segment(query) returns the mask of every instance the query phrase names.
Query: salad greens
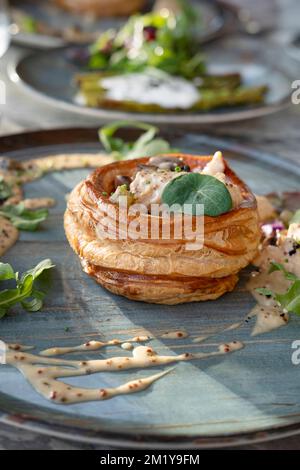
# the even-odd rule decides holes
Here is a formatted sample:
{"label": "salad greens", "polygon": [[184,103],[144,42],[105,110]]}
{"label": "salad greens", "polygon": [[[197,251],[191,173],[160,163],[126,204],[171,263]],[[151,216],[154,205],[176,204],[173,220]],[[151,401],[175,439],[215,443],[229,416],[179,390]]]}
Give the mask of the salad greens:
{"label": "salad greens", "polygon": [[290,286],[286,293],[282,294],[274,293],[272,290],[264,288],[257,288],[256,291],[261,294],[272,297],[279,303],[282,308],[288,312],[293,313],[300,315],[300,279],[295,275],[287,271],[282,264],[273,262],[272,261],[269,273],[276,271],[281,271],[286,279],[292,281]]}
{"label": "salad greens", "polygon": [[17,23],[19,27],[22,32],[30,34],[34,34],[38,33],[39,29],[39,25],[38,20],[36,20],[33,16],[26,14],[22,12],[18,12],[17,19]]}
{"label": "salad greens", "polygon": [[101,34],[99,38],[90,48],[88,67],[94,70],[104,69],[113,72],[134,72],[141,71],[148,67],[158,68],[170,74],[179,75],[190,79],[203,74],[205,70],[204,54],[198,52],[198,48],[194,36],[194,27],[197,22],[197,15],[192,7],[184,1],[180,1],[181,10],[176,14],[166,9],[152,12],[142,15],[133,15],[120,31],[109,30]]}
{"label": "salad greens", "polygon": [[[18,272],[14,272],[14,270],[10,264],[0,263],[0,281],[6,281],[15,280],[15,288],[5,289],[0,292],[0,318],[4,317],[10,309],[12,307],[19,304],[26,310],[30,312],[34,312],[38,311],[42,308],[45,295],[44,290],[41,290],[42,282],[42,275],[47,271],[54,267],[50,259],[45,259],[39,263],[36,267],[27,271],[20,276]],[[40,286],[37,281],[40,280]]]}
{"label": "salad greens", "polygon": [[[157,127],[140,122],[132,121],[118,121],[103,127],[99,131],[99,138],[106,151],[116,159],[131,159],[141,157],[149,157],[171,152],[172,150],[168,142],[161,138],[156,137],[159,131]],[[136,128],[145,131],[135,142],[126,142],[122,139],[114,136],[119,129],[125,127]]]}
{"label": "salad greens", "polygon": [[155,70],[162,72],[170,79],[172,75],[190,81],[199,93],[199,98],[189,110],[205,112],[217,108],[257,104],[263,102],[268,88],[262,85],[248,87],[243,85],[243,79],[240,73],[211,74],[207,71],[205,58],[199,47],[195,34],[196,28],[199,24],[199,18],[193,8],[184,0],[178,0],[179,8],[176,12],[165,8],[145,14],[131,16],[126,24],[118,31],[111,29],[101,34],[97,41],[89,47],[88,52],[78,56],[79,66],[87,69],[76,75],[76,82],[79,87],[81,100],[87,107],[117,109],[133,112],[147,112],[151,113],[164,112],[173,112],[176,107],[170,108],[151,103],[142,103],[131,100],[113,99],[109,97],[103,80],[109,76],[142,73],[146,75]]}
{"label": "salad greens", "polygon": [[47,209],[42,209],[32,210],[26,209],[22,202],[15,205],[9,205],[0,207],[0,216],[4,217],[10,220],[13,225],[20,230],[29,231],[35,231],[38,227],[40,223],[44,221],[47,217],[49,213]]}
{"label": "salad greens", "polygon": [[[215,217],[224,213],[232,209],[232,201],[230,193],[225,184],[220,181],[213,176],[196,173],[188,173],[180,176],[170,181],[165,188],[162,195],[162,201],[170,207],[174,204],[178,204],[181,206],[184,213],[195,215],[200,215],[197,210],[197,205],[204,205],[204,215]],[[186,203],[187,207],[184,206]]]}

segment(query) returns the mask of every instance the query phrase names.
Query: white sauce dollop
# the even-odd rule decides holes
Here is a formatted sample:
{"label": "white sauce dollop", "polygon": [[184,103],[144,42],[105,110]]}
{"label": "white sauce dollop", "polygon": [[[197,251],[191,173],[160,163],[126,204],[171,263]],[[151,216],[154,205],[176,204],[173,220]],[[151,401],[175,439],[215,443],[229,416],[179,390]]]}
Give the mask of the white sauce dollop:
{"label": "white sauce dollop", "polygon": [[170,76],[168,74],[149,71],[142,73],[135,73],[103,78],[100,84],[107,92],[107,98],[117,101],[130,101],[143,104],[149,104],[158,105],[167,109],[190,109],[200,98],[200,94],[196,86],[183,78]]}

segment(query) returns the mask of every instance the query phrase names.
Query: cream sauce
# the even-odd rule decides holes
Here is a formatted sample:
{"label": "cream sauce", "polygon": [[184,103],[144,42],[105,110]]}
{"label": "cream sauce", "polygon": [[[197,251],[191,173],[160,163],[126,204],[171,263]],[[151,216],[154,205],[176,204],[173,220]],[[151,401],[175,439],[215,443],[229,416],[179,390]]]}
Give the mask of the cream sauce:
{"label": "cream sauce", "polygon": [[249,315],[250,317],[256,316],[256,322],[251,334],[251,336],[254,336],[272,331],[277,329],[287,324],[289,319],[289,315],[281,310],[279,306],[271,307],[263,307],[258,303],[252,310]]}
{"label": "cream sauce", "polygon": [[166,109],[189,109],[199,101],[201,97],[200,93],[195,85],[191,82],[180,77],[175,77],[164,73],[136,73],[126,74],[118,76],[108,77],[101,79],[100,86],[106,90],[106,97],[112,100],[119,101],[129,101],[137,103],[157,105]]}
{"label": "cream sauce", "polygon": [[137,336],[127,340],[125,342],[118,339],[115,339],[104,342],[96,341],[92,340],[78,346],[68,347],[56,347],[44,350],[40,352],[40,356],[49,356],[47,357],[62,355],[80,351],[95,351],[107,346],[122,346],[123,343],[126,344],[145,342],[152,338],[145,335],[140,335],[142,336]]}
{"label": "cream sauce", "polygon": [[163,333],[160,337],[164,339],[183,339],[188,337],[189,335],[186,331],[182,330],[177,330],[173,331],[170,331]]}
{"label": "cream sauce", "polygon": [[121,343],[121,348],[125,350],[130,351],[134,349],[134,347],[132,343],[126,342],[122,344]]}
{"label": "cream sauce", "polygon": [[7,348],[12,351],[26,351],[34,349],[34,346],[29,346],[18,344],[10,344],[6,346],[8,347]]}
{"label": "cream sauce", "polygon": [[[263,249],[259,256],[254,260],[254,264],[260,267],[261,271],[264,273],[268,271],[272,261],[282,264],[288,272],[293,272],[296,276],[300,277],[300,249],[295,250],[294,248],[295,240],[291,238],[285,238],[285,235],[281,235],[278,246],[269,245],[263,248]],[[277,289],[279,288],[281,294],[282,289],[286,287],[286,283],[284,283],[283,275],[279,275],[278,281],[274,287]]]}
{"label": "cream sauce", "polygon": [[287,235],[287,237],[293,240],[297,243],[299,244],[300,242],[300,223],[293,223],[291,224],[290,224]]}
{"label": "cream sauce", "polygon": [[[248,318],[256,317],[256,323],[252,332],[252,336],[269,332],[284,326],[289,322],[289,314],[281,308],[273,297],[264,295],[256,291],[257,288],[265,288],[275,293],[282,294],[286,292],[292,283],[285,278],[282,272],[276,271],[269,273],[270,263],[272,260],[280,262],[285,265],[286,269],[297,274],[295,271],[299,270],[299,265],[295,261],[298,255],[298,253],[293,256],[289,257],[286,251],[290,248],[289,240],[285,239],[281,246],[269,246],[265,247],[256,261],[255,264],[259,266],[261,271],[253,273],[247,285],[247,289],[251,292],[257,303],[250,313]],[[290,260],[292,257],[294,262],[285,263]],[[295,263],[294,270],[292,269]]]}
{"label": "cream sauce", "polygon": [[[149,165],[136,173],[135,177],[130,185],[130,192],[134,197],[136,202],[149,206],[152,204],[160,204],[163,192],[168,183],[172,180],[188,173],[184,171],[177,172],[154,168]],[[198,169],[199,173],[215,177],[225,185],[231,195],[233,208],[238,207],[244,202],[243,196],[238,186],[231,181],[225,174],[225,165],[221,151],[217,151],[203,169]],[[117,192],[111,197],[111,202],[116,202],[119,200],[114,198],[114,197]]]}
{"label": "cream sauce", "polygon": [[219,151],[215,152],[215,153],[212,158],[206,165],[203,169],[201,173],[206,175],[215,176],[216,174],[223,173],[224,175],[225,169],[225,164],[223,158],[222,152]]}
{"label": "cream sauce", "polygon": [[[16,204],[23,202],[25,208],[33,210],[41,208],[49,208],[55,206],[55,199],[46,197],[29,199],[23,199],[23,191],[21,185],[35,180],[39,178],[44,174],[50,172],[83,168],[93,168],[113,162],[112,157],[102,154],[63,154],[34,159],[23,162],[14,162],[4,157],[2,159],[4,169],[0,169],[0,174],[4,179],[12,188],[12,196],[5,201],[4,205]],[[3,256],[5,252],[15,244],[19,236],[19,232],[6,218],[0,218],[0,256]]]}
{"label": "cream sauce", "polygon": [[192,342],[195,343],[199,343],[203,342],[211,336],[212,335],[205,335],[201,336],[198,336],[194,338],[193,338]]}
{"label": "cream sauce", "polygon": [[259,195],[255,195],[257,202],[257,207],[258,211],[259,221],[262,222],[270,221],[276,219],[276,212],[273,206],[267,197]]}
{"label": "cream sauce", "polygon": [[44,174],[45,173],[59,171],[76,169],[85,168],[94,168],[105,165],[112,162],[113,160],[111,156],[104,154],[64,154],[60,155],[56,155],[44,157],[36,159],[29,160],[24,163],[25,170],[29,168],[34,168],[40,170],[36,173]]}
{"label": "cream sauce", "polygon": [[44,197],[42,198],[37,198],[25,199],[21,202],[23,203],[25,208],[30,210],[34,210],[42,208],[49,208],[54,207],[56,203],[55,199],[51,198]]}
{"label": "cream sauce", "polygon": [[170,181],[186,173],[182,171],[183,172],[178,173],[173,171],[158,169],[153,170],[153,169],[150,165],[149,168],[145,168],[137,172],[134,179],[130,185],[130,191],[134,196],[136,202],[147,205],[156,204],[160,204],[161,200],[162,194],[165,188]]}
{"label": "cream sauce", "polygon": [[[122,349],[130,351],[134,349],[133,343],[137,343],[144,342],[148,341],[154,338],[147,335],[139,335],[124,341],[117,339],[110,340],[106,342],[95,341],[93,340],[77,346],[67,347],[55,347],[41,351],[40,355],[45,357],[58,356],[75,352],[82,351],[94,351],[98,350],[107,346],[121,346]],[[180,330],[176,330],[161,334],[160,338],[169,339],[182,339],[188,337],[189,335],[186,331]]]}
{"label": "cream sauce", "polygon": [[158,355],[150,346],[138,346],[134,348],[130,357],[112,357],[105,359],[82,361],[77,361],[49,358],[24,352],[22,347],[16,351],[13,347],[8,347],[5,363],[18,369],[35,389],[39,393],[49,400],[59,404],[66,404],[109,399],[119,395],[134,393],[144,390],[161,377],[167,374],[170,370],[144,378],[138,378],[114,388],[89,389],[73,386],[56,379],[63,378],[85,376],[90,374],[102,372],[115,372],[138,368],[144,369],[150,367],[163,366],[176,363],[222,355],[242,349],[243,345],[239,340],[224,344],[220,344],[215,351],[208,353],[198,353],[194,354],[186,353],[180,355],[168,356]]}
{"label": "cream sauce", "polygon": [[239,328],[244,325],[244,321],[240,321],[242,322],[237,322],[225,327],[221,329],[218,329],[211,333],[210,334],[198,336],[193,338],[192,342],[195,343],[201,343],[208,339],[212,337],[223,333],[223,332],[235,330]]}

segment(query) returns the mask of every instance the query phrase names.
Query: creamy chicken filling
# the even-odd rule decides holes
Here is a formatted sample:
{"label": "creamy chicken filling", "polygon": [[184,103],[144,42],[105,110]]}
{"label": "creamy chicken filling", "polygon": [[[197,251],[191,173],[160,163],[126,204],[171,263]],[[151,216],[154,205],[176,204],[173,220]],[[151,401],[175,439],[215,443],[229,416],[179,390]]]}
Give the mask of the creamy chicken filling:
{"label": "creamy chicken filling", "polygon": [[[129,192],[133,195],[135,202],[144,204],[148,206],[161,203],[162,194],[165,188],[170,181],[189,172],[185,170],[186,165],[180,166],[173,168],[172,170],[164,167],[157,167],[144,165],[136,174],[129,187]],[[238,186],[231,181],[225,174],[225,165],[222,154],[221,152],[216,152],[210,162],[199,172],[202,174],[213,176],[225,184],[231,196],[234,208],[238,207],[243,201],[243,196]],[[111,202],[115,202],[120,191],[118,188],[116,192],[111,198]],[[162,162],[164,161],[162,156]]]}

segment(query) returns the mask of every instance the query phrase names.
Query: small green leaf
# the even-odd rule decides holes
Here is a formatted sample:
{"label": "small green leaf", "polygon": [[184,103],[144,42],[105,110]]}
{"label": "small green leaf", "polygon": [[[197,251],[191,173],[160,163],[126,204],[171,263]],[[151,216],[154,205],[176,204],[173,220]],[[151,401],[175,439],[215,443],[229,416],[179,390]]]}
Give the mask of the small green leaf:
{"label": "small green leaf", "polygon": [[46,259],[42,261],[33,269],[27,271],[22,275],[21,282],[23,282],[23,279],[28,275],[32,275],[33,279],[34,280],[38,278],[45,270],[48,270],[54,267],[55,266],[50,259]]}
{"label": "small green leaf", "polygon": [[265,296],[272,296],[272,297],[274,296],[274,292],[269,289],[265,288],[256,288],[255,291]]}
{"label": "small green leaf", "polygon": [[292,273],[288,272],[282,264],[277,262],[271,262],[270,265],[269,274],[279,270],[284,276],[288,280],[292,282],[286,293],[282,294],[275,293],[267,288],[259,288],[255,289],[257,292],[267,296],[272,296],[280,305],[284,309],[288,312],[293,313],[300,315],[300,280],[297,276]]}
{"label": "small green leaf", "polygon": [[31,312],[35,312],[41,309],[45,295],[43,291],[37,289],[37,284],[41,284],[43,274],[54,266],[50,260],[46,259],[39,263],[36,267],[25,272],[19,277],[18,273],[14,273],[12,268],[9,264],[0,263],[0,280],[15,279],[16,283],[16,287],[11,289],[5,289],[0,292],[0,319],[8,312],[8,310],[16,304],[21,304],[24,309]]}
{"label": "small green leaf", "polygon": [[294,281],[298,279],[297,276],[292,273],[288,272],[281,263],[279,263],[272,261],[270,264],[269,274],[276,271],[280,271],[283,272],[284,275],[287,280],[289,280]]}
{"label": "small green leaf", "polygon": [[[197,215],[197,205],[204,205],[204,215],[215,217],[231,210],[232,208],[232,201],[230,193],[227,188],[226,185],[214,177],[197,173],[190,173],[179,176],[168,183],[163,192],[162,197],[162,202],[170,206],[174,204],[179,204],[184,212],[188,214]],[[189,205],[189,207],[182,207],[185,205]]]}
{"label": "small green leaf", "polygon": [[0,201],[4,201],[8,199],[8,198],[12,196],[12,189],[10,185],[4,180],[3,176],[0,176]]}
{"label": "small green leaf", "polygon": [[[136,141],[134,144],[135,149],[140,150],[138,149],[142,149],[148,144],[152,141],[159,131],[160,130],[156,127],[148,125],[145,127],[144,123],[140,123],[144,127],[138,127],[147,131],[141,135]],[[147,128],[148,126],[148,130],[146,130]]]}
{"label": "small green leaf", "polygon": [[0,281],[5,280],[15,279],[15,274],[13,269],[11,265],[3,263],[0,263]]}
{"label": "small green leaf", "polygon": [[292,312],[298,314],[296,315],[300,315],[300,281],[298,278],[291,286],[285,294],[277,294],[275,298],[281,305],[284,308],[289,312]]}
{"label": "small green leaf", "polygon": [[175,150],[171,148],[168,142],[163,139],[158,138],[153,140],[147,144],[141,149],[142,148],[136,148],[135,145],[134,145],[132,150],[128,152],[127,157],[125,158],[129,159],[138,158],[142,156],[143,157],[150,157],[164,154],[172,152],[176,151]]}
{"label": "small green leaf", "polygon": [[32,300],[26,300],[21,303],[23,308],[27,311],[30,312],[35,312],[39,311],[42,307],[43,306],[43,302],[41,299],[37,298],[33,298]]}
{"label": "small green leaf", "polygon": [[25,208],[23,203],[20,203],[16,205],[11,205],[5,206],[0,208],[0,215],[10,220],[15,227],[21,230],[30,231],[34,231],[38,228],[39,224],[45,220],[48,216],[48,210],[46,209],[29,210]]}
{"label": "small green leaf", "polygon": [[[118,121],[103,127],[99,131],[99,138],[106,151],[117,159],[122,159],[124,158],[129,159],[150,156],[148,157],[154,156],[172,151],[171,147],[167,141],[163,139],[155,137],[159,131],[156,127],[141,122],[131,121]],[[146,131],[134,142],[125,142],[124,140],[114,136],[117,131],[122,128],[128,128],[130,127]]]}
{"label": "small green leaf", "polygon": [[114,151],[120,151],[124,150],[124,145],[127,146],[123,140],[119,138],[115,138],[114,136],[117,131],[122,128],[126,128],[130,127],[148,131],[154,127],[147,124],[133,121],[129,121],[123,120],[125,121],[117,121],[101,128],[99,131],[99,137],[102,144],[107,152],[110,153]]}

